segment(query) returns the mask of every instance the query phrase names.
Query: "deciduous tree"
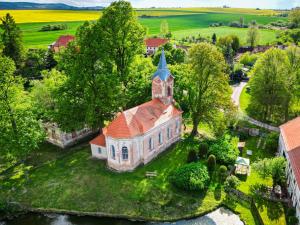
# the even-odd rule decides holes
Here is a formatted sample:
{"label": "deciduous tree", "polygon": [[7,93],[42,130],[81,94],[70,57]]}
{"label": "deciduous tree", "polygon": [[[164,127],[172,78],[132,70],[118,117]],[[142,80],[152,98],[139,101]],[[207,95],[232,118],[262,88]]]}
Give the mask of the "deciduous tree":
{"label": "deciduous tree", "polygon": [[228,81],[228,77],[223,70],[226,68],[225,61],[222,55],[215,46],[207,43],[200,43],[192,47],[189,52],[189,62],[191,69],[191,73],[187,74],[186,81],[188,99],[189,111],[191,114],[193,125],[192,135],[196,135],[198,132],[198,126],[200,121],[210,123],[214,121],[216,115],[221,111],[225,111],[230,108],[232,104],[230,95],[231,91]]}
{"label": "deciduous tree", "polygon": [[254,48],[257,44],[259,41],[259,30],[256,24],[252,23],[249,28],[247,35],[248,36],[247,39],[247,43],[251,46],[249,47]]}

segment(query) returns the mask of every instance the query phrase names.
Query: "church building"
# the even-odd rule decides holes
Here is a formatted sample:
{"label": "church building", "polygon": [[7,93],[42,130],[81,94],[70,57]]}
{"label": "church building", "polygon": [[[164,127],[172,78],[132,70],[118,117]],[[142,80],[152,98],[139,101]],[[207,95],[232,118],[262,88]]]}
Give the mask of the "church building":
{"label": "church building", "polygon": [[162,51],[158,68],[152,78],[152,100],[135,107],[119,113],[115,119],[106,127],[103,129],[103,133],[90,142],[91,146],[92,156],[101,159],[106,160],[108,167],[117,171],[131,171],[141,164],[146,164],[165,150],[171,145],[181,139],[182,119],[182,111],[174,106],[173,92],[174,78],[168,69],[164,51]]}

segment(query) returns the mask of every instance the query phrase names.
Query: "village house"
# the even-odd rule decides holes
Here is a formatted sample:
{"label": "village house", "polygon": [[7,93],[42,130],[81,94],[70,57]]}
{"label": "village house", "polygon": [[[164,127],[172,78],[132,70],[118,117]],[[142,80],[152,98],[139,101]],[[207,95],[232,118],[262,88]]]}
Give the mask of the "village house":
{"label": "village house", "polygon": [[61,48],[66,48],[68,45],[68,43],[74,40],[75,40],[75,36],[71,35],[63,35],[59,37],[55,42],[50,45],[49,44],[49,49],[50,49],[56,53],[60,51]]}
{"label": "village house", "polygon": [[164,51],[162,51],[158,68],[152,78],[152,100],[140,105],[122,112],[118,114],[116,118],[106,127],[103,129],[103,133],[90,142],[91,146],[92,156],[101,159],[105,159],[109,168],[119,171],[131,171],[141,164],[146,164],[181,138],[182,116],[182,111],[174,105],[173,92],[174,78],[167,67]]}
{"label": "village house", "polygon": [[56,123],[52,123],[48,122],[50,123],[43,123],[46,134],[46,138],[47,142],[51,143],[59,147],[64,148],[74,145],[84,138],[92,135],[96,132],[95,131],[89,128],[84,128],[80,130],[71,132],[68,133],[61,130]]}
{"label": "village house", "polygon": [[296,208],[296,215],[300,222],[300,117],[298,117],[280,126],[279,150],[280,155],[286,157],[288,165],[287,166],[287,179],[288,191],[294,207]]}
{"label": "village house", "polygon": [[160,47],[169,42],[169,40],[168,39],[160,38],[147,38],[149,39],[145,39],[146,53],[147,55],[151,55],[155,54],[158,51],[159,47]]}

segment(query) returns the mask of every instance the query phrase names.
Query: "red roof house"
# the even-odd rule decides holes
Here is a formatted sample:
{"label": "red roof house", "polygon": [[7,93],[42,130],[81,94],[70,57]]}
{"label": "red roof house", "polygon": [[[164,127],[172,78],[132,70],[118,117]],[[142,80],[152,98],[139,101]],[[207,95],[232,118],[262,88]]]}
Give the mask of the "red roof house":
{"label": "red roof house", "polygon": [[64,48],[68,46],[68,43],[74,40],[75,40],[75,36],[71,35],[64,35],[60,36],[57,40],[57,41],[50,45],[50,48],[55,52],[59,52],[60,48],[64,47]]}
{"label": "red roof house", "polygon": [[147,53],[148,55],[153,54],[157,51],[159,47],[169,42],[169,40],[168,39],[160,38],[149,38],[145,40],[145,42]]}

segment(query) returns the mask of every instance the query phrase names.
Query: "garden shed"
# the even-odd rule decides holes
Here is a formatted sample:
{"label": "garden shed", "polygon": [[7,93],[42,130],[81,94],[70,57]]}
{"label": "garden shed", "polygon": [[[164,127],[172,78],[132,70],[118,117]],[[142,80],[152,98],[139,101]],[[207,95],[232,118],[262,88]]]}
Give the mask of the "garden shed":
{"label": "garden shed", "polygon": [[238,157],[235,164],[236,170],[235,168],[235,173],[241,175],[249,175],[250,173],[250,160],[246,158],[240,157]]}

